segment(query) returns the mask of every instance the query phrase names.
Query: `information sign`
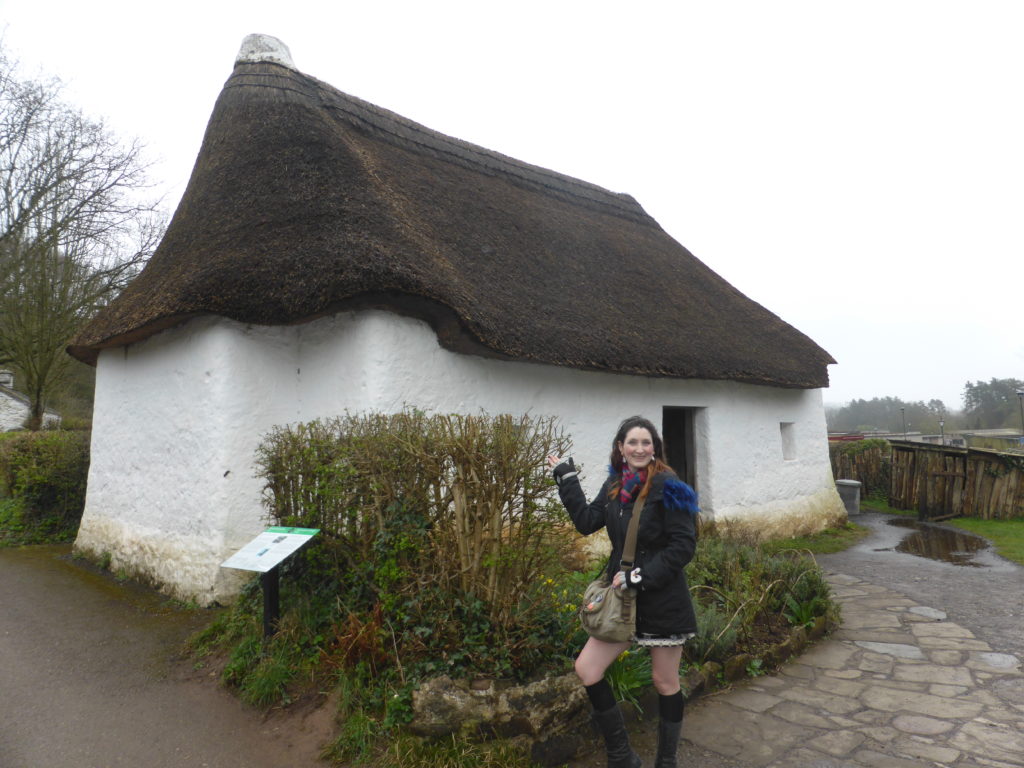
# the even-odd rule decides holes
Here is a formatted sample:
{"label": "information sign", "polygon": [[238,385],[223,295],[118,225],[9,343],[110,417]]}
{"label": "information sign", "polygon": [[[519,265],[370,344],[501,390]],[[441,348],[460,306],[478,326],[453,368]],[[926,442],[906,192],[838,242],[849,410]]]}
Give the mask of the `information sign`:
{"label": "information sign", "polygon": [[259,535],[222,563],[221,567],[260,572],[268,572],[308,542],[318,533],[320,529],[285,527],[271,527]]}

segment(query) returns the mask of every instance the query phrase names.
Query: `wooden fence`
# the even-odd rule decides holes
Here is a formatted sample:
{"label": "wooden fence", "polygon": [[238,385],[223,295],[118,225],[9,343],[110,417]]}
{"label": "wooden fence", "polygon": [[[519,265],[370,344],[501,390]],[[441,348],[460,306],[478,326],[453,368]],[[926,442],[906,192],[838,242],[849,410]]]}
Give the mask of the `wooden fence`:
{"label": "wooden fence", "polygon": [[830,443],[830,456],[834,478],[856,480],[862,483],[861,496],[865,497],[877,493],[881,495],[888,494],[890,486],[890,460],[891,448],[886,440],[873,439],[867,441]]}
{"label": "wooden fence", "polygon": [[881,441],[872,441],[859,450],[845,450],[839,445],[830,446],[834,478],[853,479],[862,482],[862,496],[888,491],[888,504],[894,508],[917,510],[920,518],[934,520],[962,516],[990,519],[1024,519],[1024,455],[978,448],[958,448],[891,439],[890,446]]}
{"label": "wooden fence", "polygon": [[1024,456],[983,449],[949,447],[893,440],[892,447],[889,505],[896,508],[918,510],[919,518],[936,520],[962,516],[990,519],[1024,519]]}

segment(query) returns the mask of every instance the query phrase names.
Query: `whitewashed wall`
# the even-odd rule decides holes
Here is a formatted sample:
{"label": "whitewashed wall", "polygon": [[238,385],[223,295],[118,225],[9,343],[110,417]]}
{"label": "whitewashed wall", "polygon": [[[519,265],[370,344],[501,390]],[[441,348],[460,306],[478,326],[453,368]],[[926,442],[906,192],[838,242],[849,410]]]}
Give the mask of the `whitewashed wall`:
{"label": "whitewashed wall", "polygon": [[[30,406],[20,399],[0,392],[0,432],[18,429],[22,428],[30,413]],[[60,416],[51,412],[45,412],[43,418],[43,426],[54,426],[60,423]]]}
{"label": "whitewashed wall", "polygon": [[[173,594],[205,604],[229,599],[242,575],[218,567],[221,561],[261,530],[265,523],[252,461],[260,439],[272,426],[340,414],[343,410],[395,412],[408,405],[443,412],[556,414],[574,441],[576,462],[584,467],[584,485],[592,492],[601,485],[615,429],[624,417],[639,413],[659,424],[662,406],[695,407],[697,485],[704,514],[717,520],[744,521],[767,533],[821,528],[844,513],[830,474],[821,390],[788,390],[731,383],[640,378],[457,355],[441,348],[432,330],[423,322],[381,311],[336,314],[301,326],[247,326],[219,318],[203,318],[159,334],[138,345],[103,351],[98,362],[91,465],[86,508],[76,547],[100,557],[109,552],[112,565],[149,578]],[[784,458],[782,422],[791,425]]]}
{"label": "whitewashed wall", "polygon": [[29,407],[17,398],[12,397],[0,392],[0,431],[6,431],[20,428],[29,414]]}

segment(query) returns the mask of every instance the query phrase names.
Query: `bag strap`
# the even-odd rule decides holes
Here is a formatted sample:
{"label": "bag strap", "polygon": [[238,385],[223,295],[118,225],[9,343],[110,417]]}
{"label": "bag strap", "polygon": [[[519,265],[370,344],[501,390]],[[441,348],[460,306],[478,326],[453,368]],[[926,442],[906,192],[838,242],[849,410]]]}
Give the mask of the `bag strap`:
{"label": "bag strap", "polygon": [[632,568],[635,562],[636,545],[637,541],[639,519],[645,503],[650,484],[645,482],[645,486],[633,504],[632,514],[628,525],[620,563],[620,570],[626,572]]}
{"label": "bag strap", "polygon": [[628,572],[632,569],[635,562],[635,555],[639,520],[645,504],[650,483],[645,483],[645,487],[634,502],[630,520],[627,529],[620,566],[627,588],[623,590],[621,605],[620,620],[628,624],[635,624],[634,601],[634,591],[628,587]]}

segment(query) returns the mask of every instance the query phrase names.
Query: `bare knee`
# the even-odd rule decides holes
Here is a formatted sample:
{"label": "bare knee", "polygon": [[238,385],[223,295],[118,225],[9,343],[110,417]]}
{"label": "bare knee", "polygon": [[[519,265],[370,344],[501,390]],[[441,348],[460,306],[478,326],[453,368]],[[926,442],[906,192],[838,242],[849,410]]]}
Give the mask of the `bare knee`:
{"label": "bare knee", "polygon": [[672,674],[666,674],[652,671],[652,682],[658,694],[665,696],[672,695],[680,690],[679,676],[677,670]]}
{"label": "bare knee", "polygon": [[604,677],[604,669],[598,669],[591,663],[589,663],[582,655],[575,660],[574,667],[575,672],[583,685],[588,686],[598,683]]}
{"label": "bare knee", "polygon": [[671,648],[651,648],[652,668],[652,681],[656,690],[660,695],[667,696],[673,695],[680,690],[679,673],[682,654],[681,648],[675,647]]}

